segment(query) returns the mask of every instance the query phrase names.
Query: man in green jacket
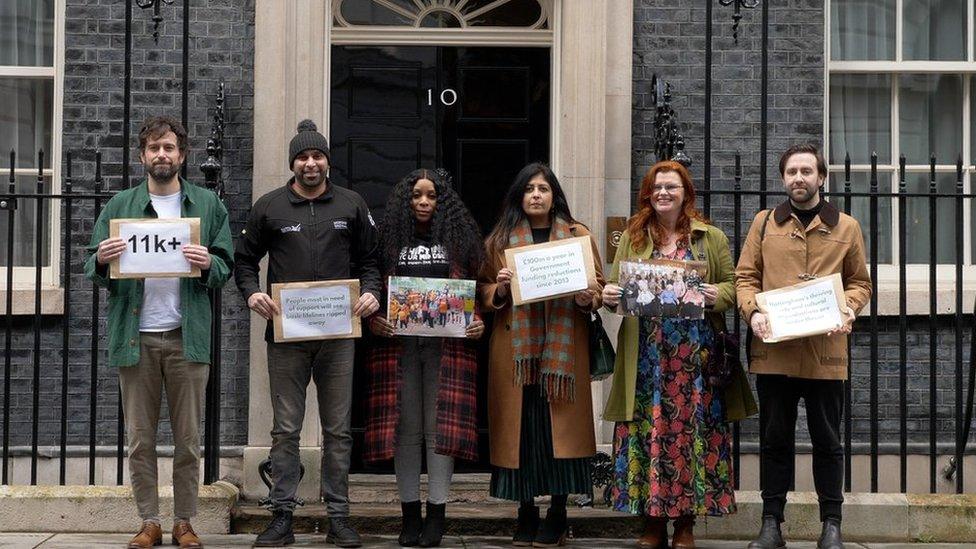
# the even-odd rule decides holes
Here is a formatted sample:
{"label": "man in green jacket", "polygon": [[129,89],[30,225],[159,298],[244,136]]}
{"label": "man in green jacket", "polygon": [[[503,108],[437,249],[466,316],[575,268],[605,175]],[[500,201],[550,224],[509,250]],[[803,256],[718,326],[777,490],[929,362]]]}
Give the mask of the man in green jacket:
{"label": "man in green jacket", "polygon": [[[85,269],[86,276],[109,291],[108,329],[110,366],[118,367],[128,444],[129,469],[134,498],[143,523],[139,533],[130,541],[128,548],[147,548],[162,543],[157,479],[156,436],[163,390],[165,386],[175,447],[173,462],[174,522],[172,541],[183,549],[203,547],[189,523],[197,509],[200,444],[199,427],[209,371],[211,340],[211,312],[208,290],[223,287],[233,269],[232,248],[226,208],[213,192],[189,183],[178,176],[187,151],[187,134],[180,122],[168,117],[150,117],[139,133],[140,157],[148,177],[136,187],[118,193],[107,203],[94,228]],[[201,271],[200,278],[109,279],[109,264],[122,256],[128,244],[120,238],[109,238],[109,220],[129,218],[200,218],[200,245],[185,244],[181,251],[187,262]]]}

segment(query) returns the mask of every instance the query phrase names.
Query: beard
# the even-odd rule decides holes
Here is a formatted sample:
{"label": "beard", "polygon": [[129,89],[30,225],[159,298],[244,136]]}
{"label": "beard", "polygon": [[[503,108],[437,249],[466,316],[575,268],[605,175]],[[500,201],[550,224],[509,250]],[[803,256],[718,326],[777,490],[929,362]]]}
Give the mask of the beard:
{"label": "beard", "polygon": [[812,190],[807,187],[802,187],[800,188],[792,189],[790,192],[790,196],[796,204],[803,204],[811,201],[820,189],[816,188]]}
{"label": "beard", "polygon": [[304,173],[296,174],[295,178],[299,183],[301,185],[306,188],[316,188],[324,182],[328,182],[328,172],[320,172],[317,177],[313,179],[309,179],[305,177]]}
{"label": "beard", "polygon": [[157,163],[144,166],[149,174],[154,180],[162,182],[168,181],[178,174],[181,168],[182,163]]}

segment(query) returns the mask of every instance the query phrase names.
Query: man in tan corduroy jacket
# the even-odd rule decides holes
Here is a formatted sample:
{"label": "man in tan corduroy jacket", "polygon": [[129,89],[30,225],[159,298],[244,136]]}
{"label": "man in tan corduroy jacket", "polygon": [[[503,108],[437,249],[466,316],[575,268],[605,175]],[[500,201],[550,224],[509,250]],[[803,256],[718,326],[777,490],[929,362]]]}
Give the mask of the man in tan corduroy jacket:
{"label": "man in tan corduroy jacket", "polygon": [[[843,498],[843,449],[840,439],[844,384],[847,374],[847,339],[856,315],[871,297],[872,285],[865,261],[864,241],[858,222],[821,198],[820,190],[827,176],[826,162],[815,145],[804,144],[791,146],[781,157],[779,168],[788,199],[772,210],[759,211],[752,223],[736,269],[737,302],[743,318],[748,320],[754,334],[750,352],[750,372],[755,373],[760,409],[763,521],[759,537],[750,544],[749,549],[774,549],[785,546],[780,530],[787,495],[793,476],[795,453],[795,426],[799,400],[803,398],[813,449],[813,473],[823,529],[817,548],[843,549],[840,527]],[[831,333],[776,343],[764,343],[761,339],[769,333],[768,319],[756,304],[756,293],[777,289],[836,273],[842,276],[847,308],[845,324]]]}

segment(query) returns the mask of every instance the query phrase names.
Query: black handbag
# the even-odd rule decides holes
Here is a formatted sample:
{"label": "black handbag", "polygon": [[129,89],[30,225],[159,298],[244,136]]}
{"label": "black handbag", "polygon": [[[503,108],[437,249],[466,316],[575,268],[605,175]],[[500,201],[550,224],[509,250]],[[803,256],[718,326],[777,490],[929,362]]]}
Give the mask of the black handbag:
{"label": "black handbag", "polygon": [[735,370],[742,368],[739,356],[739,343],[737,335],[724,331],[717,331],[706,362],[703,369],[703,376],[709,385],[716,388],[724,388],[731,384]]}
{"label": "black handbag", "polygon": [[615,353],[610,339],[604,329],[600,315],[594,312],[590,312],[589,335],[589,341],[590,369],[591,381],[598,381],[608,377],[614,372]]}

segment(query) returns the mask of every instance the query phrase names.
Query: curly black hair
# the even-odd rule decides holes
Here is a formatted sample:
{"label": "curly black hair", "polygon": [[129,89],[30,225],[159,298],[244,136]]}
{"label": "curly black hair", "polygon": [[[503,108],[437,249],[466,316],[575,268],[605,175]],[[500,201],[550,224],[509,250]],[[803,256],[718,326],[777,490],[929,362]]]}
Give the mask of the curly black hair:
{"label": "curly black hair", "polygon": [[484,257],[484,252],[480,229],[470,212],[450,183],[451,179],[446,170],[418,169],[408,174],[396,184],[390,193],[379,230],[381,239],[382,269],[385,276],[393,274],[402,249],[408,245],[415,233],[415,218],[411,208],[411,196],[416,182],[424,178],[434,183],[437,199],[430,225],[430,236],[433,242],[444,246],[452,266],[459,269],[463,276],[475,276]]}

